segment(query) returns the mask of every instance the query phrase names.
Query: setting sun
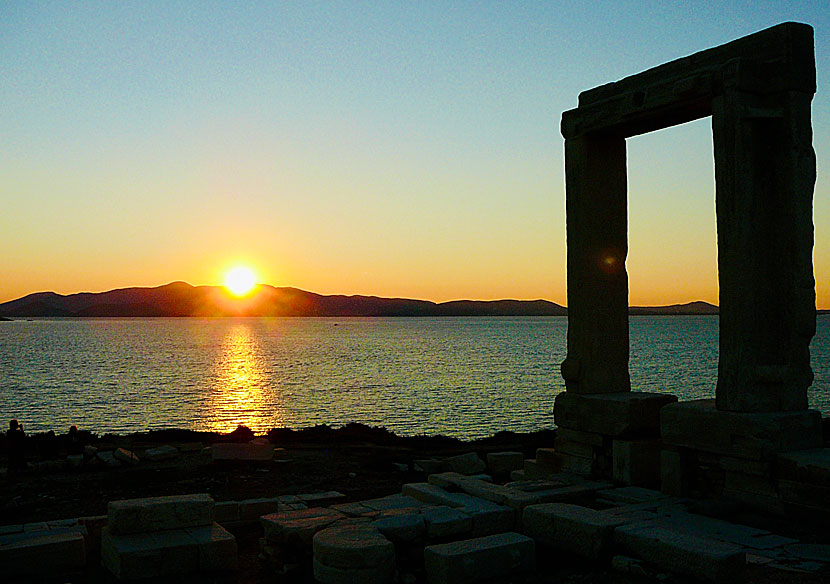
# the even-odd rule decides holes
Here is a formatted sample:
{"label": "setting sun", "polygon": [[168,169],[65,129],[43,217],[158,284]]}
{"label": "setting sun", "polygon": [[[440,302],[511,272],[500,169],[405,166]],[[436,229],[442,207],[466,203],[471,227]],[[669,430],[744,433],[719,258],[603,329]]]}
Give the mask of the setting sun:
{"label": "setting sun", "polygon": [[226,275],[224,285],[234,295],[240,297],[244,296],[250,292],[256,285],[256,275],[249,267],[239,266],[230,270]]}

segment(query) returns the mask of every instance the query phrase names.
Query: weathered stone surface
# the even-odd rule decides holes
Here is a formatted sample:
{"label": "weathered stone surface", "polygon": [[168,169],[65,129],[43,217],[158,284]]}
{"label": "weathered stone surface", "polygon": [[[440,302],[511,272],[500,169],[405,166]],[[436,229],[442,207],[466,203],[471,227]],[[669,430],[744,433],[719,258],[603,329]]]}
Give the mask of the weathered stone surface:
{"label": "weathered stone surface", "polygon": [[236,538],[219,524],[215,523],[208,527],[186,528],[186,532],[196,543],[198,550],[198,568],[200,572],[231,571],[237,569],[238,558]]}
{"label": "weathered stone surface", "polygon": [[114,455],[113,451],[99,451],[94,454],[94,460],[101,464],[111,468],[116,468],[121,467],[123,463],[118,459]]}
{"label": "weathered stone surface", "polygon": [[411,497],[425,503],[436,505],[444,505],[452,507],[460,507],[464,505],[466,495],[458,493],[449,493],[442,488],[428,483],[410,483],[402,486],[402,491],[403,495]]}
{"label": "weathered stone surface", "polygon": [[678,400],[674,395],[640,392],[622,392],[599,395],[580,395],[567,391],[557,395],[554,406],[556,424],[562,427],[616,437],[657,436],[660,428],[660,412],[663,407]]}
{"label": "weathered stone surface", "polygon": [[714,400],[695,400],[667,405],[661,412],[662,439],[665,444],[683,447],[752,460],[772,460],[781,452],[815,448],[821,445],[821,417],[819,412],[811,410],[795,412],[745,413],[722,411],[716,409]]}
{"label": "weathered stone surface", "polygon": [[394,579],[395,565],[393,561],[391,565],[383,565],[366,568],[345,568],[330,566],[325,564],[314,558],[313,561],[313,572],[315,581],[324,584],[390,584]]}
{"label": "weathered stone surface", "polygon": [[305,504],[310,506],[319,505],[327,505],[334,502],[341,501],[346,498],[346,495],[337,491],[325,491],[327,492],[309,493],[297,495],[299,502],[305,503]]}
{"label": "weathered stone surface", "polygon": [[313,536],[313,548],[314,558],[324,565],[341,568],[374,568],[379,566],[390,567],[394,570],[395,560],[395,551],[393,543],[382,535],[378,529],[370,524],[359,524],[353,525],[335,526],[320,530]]}
{"label": "weathered stone surface", "polygon": [[695,535],[691,535],[670,529],[655,526],[650,522],[619,526],[614,531],[614,542],[622,548],[651,564],[671,572],[717,582],[739,582],[745,565],[745,553],[742,547],[728,543]]}
{"label": "weathered stone surface", "polygon": [[212,525],[214,518],[214,501],[208,494],[194,494],[149,498],[111,501],[108,505],[109,528],[112,534],[127,534]]}
{"label": "weathered stone surface", "polygon": [[667,500],[674,500],[676,499],[659,491],[635,486],[628,486],[598,491],[597,497],[619,505],[643,503],[661,503]]}
{"label": "weathered stone surface", "polygon": [[514,470],[523,469],[524,457],[521,452],[509,451],[504,452],[492,452],[487,454],[487,468],[492,474],[499,475],[504,475],[509,473]]}
{"label": "weathered stone surface", "polygon": [[451,457],[444,459],[444,468],[449,471],[455,472],[466,475],[473,475],[483,473],[486,469],[486,465],[478,456],[474,451],[473,452]]}
{"label": "weathered stone surface", "polygon": [[515,510],[510,507],[500,505],[472,496],[459,494],[459,499],[464,504],[458,509],[472,518],[472,535],[477,537],[511,531],[515,528],[516,516]]}
{"label": "weathered stone surface", "polygon": [[683,496],[687,494],[689,481],[689,477],[691,470],[687,455],[676,449],[663,448],[661,452],[660,467],[661,491],[669,495],[678,496]]}
{"label": "weathered stone surface", "polygon": [[496,535],[444,544],[428,546],[424,549],[424,563],[428,581],[432,584],[462,584],[501,578],[514,574],[526,574],[532,572],[535,567],[535,549],[533,540],[518,533],[505,533]]}
{"label": "weathered stone surface", "polygon": [[379,511],[366,506],[359,502],[353,502],[351,503],[346,503],[331,505],[329,508],[340,512],[350,517],[359,517],[363,516],[368,517],[379,515]]}
{"label": "weathered stone surface", "polygon": [[86,563],[86,554],[83,534],[76,531],[54,533],[47,530],[27,533],[21,532],[0,535],[0,562],[3,577],[23,577],[28,581],[37,581],[42,578],[58,576],[84,567]]}
{"label": "weathered stone surface", "polygon": [[412,461],[416,471],[419,470],[427,475],[442,472],[443,468],[443,461],[438,459],[419,459]]}
{"label": "weathered stone surface", "polygon": [[464,481],[468,479],[468,476],[455,472],[442,472],[440,473],[430,474],[427,479],[428,483],[445,489],[449,487],[459,487]]}
{"label": "weathered stone surface", "polygon": [[173,529],[156,533],[134,533],[117,535],[111,532],[110,528],[106,527],[102,531],[101,555],[102,565],[117,578],[128,580],[147,578],[155,578],[177,574],[186,574],[198,571],[199,561],[199,545],[184,529]]}
{"label": "weathered stone surface", "polygon": [[456,509],[442,505],[424,509],[421,514],[425,523],[427,537],[431,539],[435,539],[455,537],[460,537],[471,534],[472,530],[472,520],[471,516]]}
{"label": "weathered stone surface", "polygon": [[314,534],[338,521],[345,519],[346,515],[332,509],[324,508],[310,508],[298,510],[282,511],[261,517],[260,521],[263,527],[265,538],[270,541],[277,543],[281,543],[305,545],[310,545]]}
{"label": "weathered stone surface", "polygon": [[579,442],[570,441],[565,439],[558,435],[554,442],[555,451],[561,454],[566,454],[577,457],[589,459],[593,459],[594,455],[594,447],[590,445]]}
{"label": "weathered stone surface", "polygon": [[215,503],[214,512],[214,517],[215,521],[221,524],[226,523],[232,523],[240,520],[239,511],[239,501],[225,501]]}
{"label": "weathered stone surface", "polygon": [[249,499],[238,501],[238,508],[239,518],[243,521],[257,519],[261,516],[281,510],[280,504],[278,498],[258,498],[254,499]]}
{"label": "weathered stone surface", "polygon": [[216,462],[248,461],[257,462],[271,461],[274,457],[274,448],[272,444],[251,441],[247,443],[216,443],[211,446],[211,452],[212,460]]}
{"label": "weathered stone surface", "polygon": [[573,442],[601,448],[606,446],[606,440],[603,435],[591,432],[587,432],[563,427],[561,427],[556,429],[557,437],[569,442]]}
{"label": "weathered stone surface", "polygon": [[127,464],[132,465],[137,465],[140,461],[139,457],[131,451],[123,448],[117,448],[113,454],[115,458]]}
{"label": "weathered stone surface", "polygon": [[787,480],[812,484],[820,486],[830,487],[830,448],[818,448],[820,449],[804,450],[782,454],[777,457],[776,464],[777,477]]}
{"label": "weathered stone surface", "polygon": [[613,480],[629,485],[658,485],[660,481],[660,462],[661,448],[658,440],[641,440],[637,441],[614,439],[612,445],[613,469]]}
{"label": "weathered stone surface", "polygon": [[177,458],[179,455],[179,451],[175,446],[169,445],[165,445],[149,449],[145,451],[144,456],[147,460],[154,461],[162,461]]}
{"label": "weathered stone surface", "polygon": [[75,469],[79,468],[83,466],[84,458],[84,454],[73,454],[66,457],[67,466]]}
{"label": "weathered stone surface", "polygon": [[397,543],[401,542],[408,543],[422,539],[426,531],[426,526],[425,521],[422,515],[418,513],[407,513],[386,517],[382,517],[373,521],[370,525],[377,529],[380,533],[391,541]]}
{"label": "weathered stone surface", "polygon": [[376,511],[384,511],[394,509],[408,509],[416,507],[420,507],[424,505],[422,501],[414,497],[403,494],[394,494],[388,496],[369,500],[359,501],[362,505]]}
{"label": "weathered stone surface", "polygon": [[593,559],[610,556],[613,539],[613,531],[616,526],[623,524],[625,520],[582,506],[564,503],[551,503],[530,506],[525,509],[522,524],[524,533],[547,545],[585,557]]}

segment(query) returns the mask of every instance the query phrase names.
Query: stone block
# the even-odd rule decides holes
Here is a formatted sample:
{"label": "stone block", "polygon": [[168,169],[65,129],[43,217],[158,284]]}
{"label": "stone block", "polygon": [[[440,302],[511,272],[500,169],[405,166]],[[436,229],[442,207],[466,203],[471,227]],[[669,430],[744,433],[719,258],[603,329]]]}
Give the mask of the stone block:
{"label": "stone block", "polygon": [[214,501],[208,494],[192,494],[150,498],[111,501],[108,506],[108,522],[111,533],[116,535],[212,525],[214,519]]}
{"label": "stone block", "polygon": [[346,519],[346,515],[332,509],[318,507],[308,509],[281,511],[261,517],[260,522],[263,527],[265,539],[274,543],[282,543],[296,545],[311,545],[313,536],[319,531],[328,527],[338,521]]}
{"label": "stone block", "polygon": [[567,440],[559,436],[554,441],[554,450],[561,454],[566,454],[577,457],[585,458],[590,460],[594,458],[594,447],[589,444]]}
{"label": "stone block", "polygon": [[774,460],[779,453],[816,448],[822,445],[821,417],[818,411],[809,410],[790,412],[742,413],[716,410],[714,400],[695,400],[668,405],[661,412],[662,439],[665,444],[709,452],[736,458],[767,461]]}
{"label": "stone block", "polygon": [[395,564],[378,566],[367,568],[343,568],[326,565],[315,558],[312,563],[313,573],[315,581],[321,584],[390,584],[394,581]]}
{"label": "stone block", "polygon": [[456,509],[446,506],[441,505],[439,506],[425,508],[421,514],[425,523],[427,537],[431,539],[436,539],[456,537],[460,537],[471,534],[472,530],[472,520],[471,516]]}
{"label": "stone block", "polygon": [[239,501],[225,501],[215,503],[214,516],[215,521],[221,524],[236,522],[240,520],[239,509]]}
{"label": "stone block", "polygon": [[297,496],[301,502],[309,506],[320,505],[326,505],[340,501],[346,498],[346,495],[337,491],[329,491],[325,492],[301,494]]}
{"label": "stone block", "polygon": [[460,507],[464,505],[467,495],[456,493],[450,493],[438,486],[427,483],[409,483],[402,486],[402,491],[403,495],[411,497],[425,503],[433,505],[445,505],[451,507]]}
{"label": "stone block", "polygon": [[245,443],[214,443],[211,447],[211,456],[213,461],[218,462],[265,462],[273,460],[274,456],[274,448],[271,443],[252,442]]}
{"label": "stone block", "polygon": [[588,395],[581,395],[566,391],[555,396],[554,413],[557,426],[573,430],[623,438],[645,436],[658,436],[660,428],[660,412],[663,407],[678,400],[674,395],[642,392],[624,392]]}
{"label": "stone block", "polygon": [[115,458],[129,465],[137,465],[140,461],[139,457],[133,452],[129,450],[122,448],[117,448],[113,454]]}
{"label": "stone block", "polygon": [[395,509],[409,509],[424,506],[422,501],[415,497],[404,494],[395,494],[384,497],[361,501],[360,504],[372,510],[379,511],[385,511]]}
{"label": "stone block", "polygon": [[724,471],[756,476],[763,477],[772,477],[772,463],[767,461],[758,461],[722,456],[719,460],[718,464]]}
{"label": "stone block", "polygon": [[113,451],[99,451],[93,456],[95,456],[94,460],[98,461],[99,464],[102,464],[109,468],[117,468],[122,467],[123,463],[115,457]]}
{"label": "stone block", "polygon": [[660,481],[660,464],[661,450],[659,440],[649,440],[637,441],[614,439],[612,443],[613,471],[613,479],[626,485],[658,485]]}
{"label": "stone block", "polygon": [[179,456],[179,451],[175,446],[169,445],[164,445],[158,447],[149,449],[145,451],[144,456],[148,461],[160,461],[174,459]]}
{"label": "stone block", "polygon": [[342,513],[350,517],[370,517],[379,515],[379,511],[366,506],[359,502],[353,502],[351,503],[346,503],[331,505],[329,508]]}
{"label": "stone block", "polygon": [[599,491],[597,496],[614,504],[618,505],[622,505],[644,503],[659,503],[675,499],[659,491],[635,486],[628,486]]}
{"label": "stone block", "polygon": [[117,578],[125,580],[136,580],[146,578],[157,578],[180,574],[197,573],[199,564],[199,547],[196,541],[187,533],[186,529],[171,529],[163,532],[147,533],[113,534],[108,527],[102,529],[101,553],[102,565]]}
{"label": "stone block", "polygon": [[450,488],[458,488],[464,481],[468,479],[468,476],[455,472],[442,472],[440,473],[430,474],[427,479],[428,483],[445,489]]}
{"label": "stone block", "polygon": [[728,583],[740,581],[746,564],[744,548],[737,545],[665,528],[656,527],[649,522],[642,524],[623,525],[614,529],[614,542],[624,550],[659,568],[674,573],[710,581]]}
{"label": "stone block", "polygon": [[473,475],[483,473],[486,469],[486,465],[474,451],[466,454],[445,458],[443,462],[444,469],[448,471],[455,472],[466,475]]}
{"label": "stone block", "polygon": [[830,447],[785,453],[778,456],[776,462],[776,469],[777,477],[783,479],[791,481],[812,484],[819,486],[830,487]]}
{"label": "stone block", "polygon": [[198,548],[198,569],[202,572],[229,571],[236,570],[238,562],[237,545],[235,537],[216,522],[212,525],[207,527],[187,528],[186,532],[195,542]]}
{"label": "stone block", "polygon": [[825,514],[830,514],[830,487],[794,481],[784,480],[779,480],[777,483],[779,493],[782,499],[788,503],[820,510]]}
{"label": "stone block", "polygon": [[472,535],[476,537],[507,532],[515,529],[516,513],[514,509],[468,495],[459,494],[460,499],[464,504],[457,509],[470,516],[472,520]]}
{"label": "stone block", "polygon": [[542,472],[539,468],[536,459],[525,459],[523,467],[524,475],[525,480],[531,480],[543,478],[540,476]]}
{"label": "stone block", "polygon": [[533,540],[518,533],[505,533],[501,534],[444,544],[428,546],[424,549],[424,564],[429,584],[460,584],[505,579],[509,576],[528,574],[535,570],[535,549]]}
{"label": "stone block", "polygon": [[279,502],[278,498],[258,498],[254,499],[239,500],[238,505],[239,520],[246,521],[255,520],[264,515],[270,514],[282,509]]}
{"label": "stone block", "polygon": [[83,466],[84,458],[84,454],[74,454],[66,456],[66,460],[67,466],[70,468],[76,469]]}
{"label": "stone block", "polygon": [[674,496],[684,496],[688,494],[688,490],[689,478],[692,470],[688,459],[688,455],[678,450],[665,448],[661,450],[660,469],[660,477],[661,491],[666,494]]}
{"label": "stone block", "polygon": [[86,549],[83,535],[77,531],[60,533],[54,533],[47,530],[27,533],[21,532],[7,534],[0,536],[0,562],[3,577],[21,577],[26,581],[39,581],[46,578],[51,578],[83,568],[86,564]]}
{"label": "stone block", "polygon": [[380,566],[394,570],[395,562],[395,548],[391,541],[384,537],[377,528],[369,524],[331,526],[318,532],[313,536],[313,552],[315,560],[325,565],[340,568],[375,568]]}
{"label": "stone block", "polygon": [[563,427],[561,427],[556,430],[556,437],[566,441],[587,445],[599,448],[604,448],[606,445],[606,438],[601,434],[591,432],[587,432]]}
{"label": "stone block", "polygon": [[526,480],[526,474],[523,468],[519,470],[515,470],[510,472],[510,481],[522,481]]}
{"label": "stone block", "polygon": [[410,543],[422,539],[426,531],[425,521],[422,515],[418,513],[406,513],[392,516],[382,517],[371,522],[370,525],[377,529],[381,534],[394,543]]}
{"label": "stone block", "polygon": [[550,503],[530,506],[525,509],[522,523],[524,533],[538,541],[558,549],[591,559],[610,557],[613,541],[613,532],[615,527],[624,523],[623,519],[582,506],[564,503]]}
{"label": "stone block", "polygon": [[413,464],[416,471],[420,471],[428,475],[442,472],[443,468],[443,461],[438,459],[422,459],[414,460]]}
{"label": "stone block", "polygon": [[521,452],[509,451],[504,452],[492,452],[487,454],[487,468],[492,474],[499,475],[505,475],[515,470],[523,469],[524,457]]}

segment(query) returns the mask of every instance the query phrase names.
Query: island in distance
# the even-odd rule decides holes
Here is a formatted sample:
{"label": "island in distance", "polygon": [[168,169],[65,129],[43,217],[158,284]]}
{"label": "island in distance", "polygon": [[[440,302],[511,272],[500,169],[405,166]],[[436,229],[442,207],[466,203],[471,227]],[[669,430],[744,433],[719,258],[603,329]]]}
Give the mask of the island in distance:
{"label": "island in distance", "polygon": [[[464,300],[436,303],[431,301],[365,296],[321,295],[294,288],[259,285],[253,293],[243,298],[235,298],[222,286],[195,286],[182,282],[174,282],[163,286],[148,288],[127,288],[98,293],[82,293],[63,295],[52,292],[40,292],[0,304],[0,317],[183,317],[242,316],[393,317],[463,316],[567,316],[567,308],[546,300],[521,301],[517,300],[478,301]],[[717,314],[719,308],[704,301],[663,307],[631,307],[631,314],[662,314],[681,315]]]}

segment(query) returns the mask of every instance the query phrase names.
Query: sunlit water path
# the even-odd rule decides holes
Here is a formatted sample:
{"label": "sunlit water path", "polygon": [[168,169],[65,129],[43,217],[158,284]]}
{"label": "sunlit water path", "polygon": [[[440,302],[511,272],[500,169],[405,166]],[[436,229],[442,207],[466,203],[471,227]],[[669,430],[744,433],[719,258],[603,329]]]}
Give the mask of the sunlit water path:
{"label": "sunlit water path", "polygon": [[[71,424],[98,432],[127,432],[168,427],[228,431],[241,422],[260,432],[272,427],[305,427],[321,423],[340,425],[353,421],[383,426],[405,435],[440,433],[469,438],[504,430],[525,431],[553,427],[553,399],[564,387],[558,368],[565,355],[567,319],[563,317],[513,318],[478,318],[318,318],[180,319],[53,319],[0,323],[0,417],[21,419],[28,431],[64,430]],[[713,397],[717,366],[717,317],[631,317],[631,379],[635,389],[673,392],[683,399]],[[810,395],[810,406],[830,415],[830,316],[821,316],[811,349],[815,379]]]}

